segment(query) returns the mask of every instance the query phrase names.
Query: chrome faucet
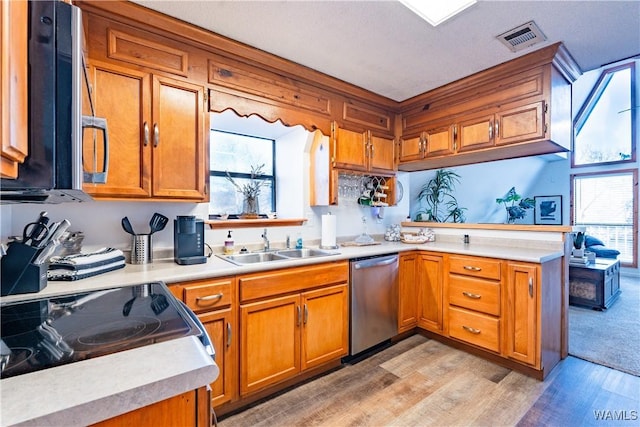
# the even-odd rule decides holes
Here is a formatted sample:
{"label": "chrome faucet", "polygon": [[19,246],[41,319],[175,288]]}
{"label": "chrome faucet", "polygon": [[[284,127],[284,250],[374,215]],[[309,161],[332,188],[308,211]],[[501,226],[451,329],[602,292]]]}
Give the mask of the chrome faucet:
{"label": "chrome faucet", "polygon": [[268,251],[270,248],[270,243],[267,236],[267,229],[265,228],[261,237],[263,238],[264,244],[264,251]]}

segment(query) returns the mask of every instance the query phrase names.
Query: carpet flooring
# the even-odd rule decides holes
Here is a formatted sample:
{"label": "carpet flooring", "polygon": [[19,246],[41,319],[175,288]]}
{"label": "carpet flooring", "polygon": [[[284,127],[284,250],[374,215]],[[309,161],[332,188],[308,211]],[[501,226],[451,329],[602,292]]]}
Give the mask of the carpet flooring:
{"label": "carpet flooring", "polygon": [[621,276],[620,281],[621,294],[611,307],[603,311],[596,310],[574,306],[569,306],[569,354],[573,356],[634,375],[640,377],[640,311],[640,281],[637,277]]}

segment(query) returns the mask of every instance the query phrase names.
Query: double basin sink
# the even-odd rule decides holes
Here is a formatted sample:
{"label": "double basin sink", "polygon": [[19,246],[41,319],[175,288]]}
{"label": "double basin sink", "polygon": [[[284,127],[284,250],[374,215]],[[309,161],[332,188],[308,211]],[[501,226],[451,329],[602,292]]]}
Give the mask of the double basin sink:
{"label": "double basin sink", "polygon": [[317,249],[309,248],[303,248],[301,249],[286,249],[271,251],[245,253],[230,255],[217,255],[221,258],[237,265],[243,265],[260,263],[283,260],[300,259],[335,255],[335,252],[329,252]]}

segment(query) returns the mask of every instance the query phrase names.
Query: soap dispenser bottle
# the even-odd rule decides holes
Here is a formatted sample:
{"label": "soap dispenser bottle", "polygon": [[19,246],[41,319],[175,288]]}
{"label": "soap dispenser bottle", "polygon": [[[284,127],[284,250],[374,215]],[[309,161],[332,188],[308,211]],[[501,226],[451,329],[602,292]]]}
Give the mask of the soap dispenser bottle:
{"label": "soap dispenser bottle", "polygon": [[228,233],[227,237],[224,243],[224,253],[225,255],[229,255],[234,253],[234,243],[233,239],[231,235],[231,230],[229,230]]}

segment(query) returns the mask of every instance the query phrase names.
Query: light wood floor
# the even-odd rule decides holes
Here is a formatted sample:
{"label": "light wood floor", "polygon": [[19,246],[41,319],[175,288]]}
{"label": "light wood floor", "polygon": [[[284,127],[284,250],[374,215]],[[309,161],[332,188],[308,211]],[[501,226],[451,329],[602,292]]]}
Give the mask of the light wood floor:
{"label": "light wood floor", "polygon": [[[352,364],[299,386],[237,414],[228,416],[220,421],[220,427],[255,426],[508,426],[516,425],[529,426],[640,425],[640,378],[571,357],[561,362],[543,382],[531,378],[419,335],[414,335],[358,363]],[[607,421],[597,420],[594,411],[601,411]]]}

